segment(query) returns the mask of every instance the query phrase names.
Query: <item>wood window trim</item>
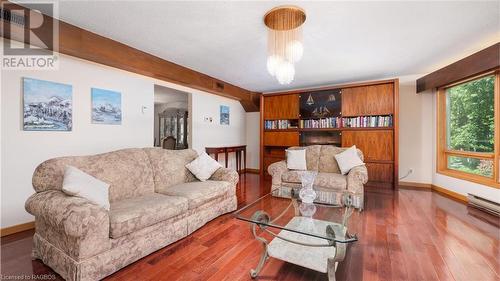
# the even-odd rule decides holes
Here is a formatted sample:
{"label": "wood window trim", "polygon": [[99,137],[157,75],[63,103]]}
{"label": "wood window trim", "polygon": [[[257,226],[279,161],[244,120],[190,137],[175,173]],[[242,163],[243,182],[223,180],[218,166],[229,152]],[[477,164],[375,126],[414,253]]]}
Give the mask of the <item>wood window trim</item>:
{"label": "wood window trim", "polygon": [[[490,72],[452,84],[439,88],[437,92],[437,156],[436,173],[468,181],[495,188],[500,188],[500,176],[499,172],[500,166],[499,159],[500,161],[500,97],[499,93],[500,89],[500,69]],[[494,134],[494,152],[490,153],[472,152],[451,150],[447,149],[446,138],[446,89],[456,85],[468,82],[489,75],[495,75],[494,98],[494,125],[495,129]],[[493,160],[493,177],[487,177],[447,168],[448,156],[472,157],[472,158]]]}

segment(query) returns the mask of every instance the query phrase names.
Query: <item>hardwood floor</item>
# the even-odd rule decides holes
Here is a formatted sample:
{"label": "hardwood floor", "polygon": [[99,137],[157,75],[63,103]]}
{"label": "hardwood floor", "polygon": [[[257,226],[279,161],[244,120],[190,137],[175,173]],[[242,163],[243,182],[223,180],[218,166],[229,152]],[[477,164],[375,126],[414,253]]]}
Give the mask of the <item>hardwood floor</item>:
{"label": "hardwood floor", "polygon": [[[337,280],[438,280],[477,281],[500,280],[500,241],[499,219],[468,208],[463,204],[429,191],[401,189],[397,192],[367,188],[365,212],[352,215],[349,228],[358,233],[359,241],[351,246],[344,261],[337,270]],[[248,271],[258,263],[262,246],[253,239],[247,223],[236,220],[229,214],[213,220],[193,234],[130,265],[107,278],[111,280],[251,280]],[[1,272],[3,276],[37,274],[43,278],[43,274],[55,274],[38,260],[32,261],[30,257],[33,230],[1,238]],[[327,280],[326,275],[270,258],[257,280]],[[254,200],[269,189],[270,183],[260,181],[258,175],[248,174],[242,177],[237,193],[240,206]]]}

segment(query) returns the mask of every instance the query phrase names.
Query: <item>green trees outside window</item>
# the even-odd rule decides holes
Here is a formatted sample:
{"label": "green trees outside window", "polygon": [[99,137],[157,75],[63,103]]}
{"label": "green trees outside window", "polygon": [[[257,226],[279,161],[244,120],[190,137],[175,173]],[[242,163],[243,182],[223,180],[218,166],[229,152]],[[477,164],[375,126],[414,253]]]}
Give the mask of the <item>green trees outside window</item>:
{"label": "green trees outside window", "polygon": [[[495,126],[494,117],[494,87],[495,75],[490,75],[455,86],[451,87],[446,90],[446,130],[447,134],[446,139],[447,150],[458,151],[492,153],[494,152],[494,132]],[[486,159],[479,159],[468,157],[458,157],[454,156],[448,158],[448,168],[489,177],[493,177],[493,161]]]}

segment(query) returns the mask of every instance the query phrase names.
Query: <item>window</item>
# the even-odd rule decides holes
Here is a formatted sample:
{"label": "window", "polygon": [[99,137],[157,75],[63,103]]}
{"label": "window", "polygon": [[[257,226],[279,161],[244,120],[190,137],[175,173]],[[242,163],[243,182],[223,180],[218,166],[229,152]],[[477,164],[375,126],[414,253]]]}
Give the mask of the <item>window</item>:
{"label": "window", "polygon": [[500,153],[498,136],[499,132],[498,86],[499,73],[490,73],[479,77],[439,89],[438,94],[438,163],[437,168],[439,173],[499,188],[499,162],[498,154]]}

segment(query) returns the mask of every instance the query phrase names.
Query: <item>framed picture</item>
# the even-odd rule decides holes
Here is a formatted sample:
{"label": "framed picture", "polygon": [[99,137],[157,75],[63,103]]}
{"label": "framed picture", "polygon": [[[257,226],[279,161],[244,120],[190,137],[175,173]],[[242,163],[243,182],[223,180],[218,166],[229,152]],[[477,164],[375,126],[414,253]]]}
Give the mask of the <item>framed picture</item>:
{"label": "framed picture", "polygon": [[29,78],[23,78],[23,130],[28,131],[72,131],[72,86],[70,85],[47,81]]}
{"label": "framed picture", "polygon": [[223,125],[229,125],[230,121],[230,110],[229,106],[220,105],[220,124]]}
{"label": "framed picture", "polygon": [[92,88],[91,91],[92,115],[92,123],[97,124],[105,124],[120,125],[122,121],[121,98],[121,93],[109,90],[100,89],[96,88]]}

